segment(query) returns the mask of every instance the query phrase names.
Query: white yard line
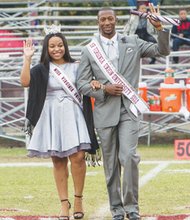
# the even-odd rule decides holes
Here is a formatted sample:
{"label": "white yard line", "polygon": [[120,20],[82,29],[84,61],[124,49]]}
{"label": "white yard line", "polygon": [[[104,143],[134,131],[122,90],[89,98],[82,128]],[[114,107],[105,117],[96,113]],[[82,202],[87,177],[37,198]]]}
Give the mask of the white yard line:
{"label": "white yard line", "polygon": [[167,162],[170,164],[190,164],[190,160],[168,160],[162,161],[156,160],[152,161],[153,160],[149,161],[142,161],[139,163],[144,164],[158,164],[162,163]]}
{"label": "white yard line", "polygon": [[151,169],[148,173],[141,177],[139,181],[139,187],[141,187],[148,183],[151,180],[155,177],[164,169],[171,163],[169,162],[160,162],[160,164],[158,164],[155,168]]}
{"label": "white yard line", "polygon": [[[139,180],[139,187],[141,187],[145,185],[151,180],[154,178],[163,170],[168,166],[171,164],[190,164],[190,161],[182,160],[183,161],[178,160],[180,161],[171,160],[173,161],[141,161],[141,164],[157,164],[157,166],[152,169],[146,174],[142,176]],[[52,167],[52,163],[50,162],[19,162],[21,163],[14,162],[16,163],[0,163],[0,168],[7,167]],[[101,206],[97,209],[95,213],[92,214],[89,218],[89,220],[95,220],[98,216],[98,220],[102,220],[105,219],[105,216],[109,215],[109,206],[108,201],[107,203],[101,204]],[[155,220],[158,218],[156,217],[145,217],[144,220]],[[13,218],[6,218],[6,220],[13,220]],[[188,217],[184,220],[190,220],[190,217]],[[87,172],[87,176],[89,172]]]}
{"label": "white yard line", "polygon": [[52,163],[50,162],[16,162],[12,163],[0,163],[0,167],[52,167]]}
{"label": "white yard line", "polygon": [[0,218],[0,220],[14,220],[14,218],[4,217],[6,218]]}
{"label": "white yard line", "polygon": [[[0,167],[52,167],[52,162],[15,162],[13,163],[0,163]],[[190,164],[190,161],[188,160],[173,160],[169,161],[142,161],[139,163],[144,164],[159,164],[163,163],[176,164]]]}
{"label": "white yard line", "polygon": [[[154,160],[155,163],[153,164],[158,164],[155,168],[151,169],[148,173],[141,177],[139,181],[139,187],[141,187],[148,183],[148,182],[154,178],[164,169],[170,164],[170,161],[163,161],[155,162]],[[93,220],[95,219],[94,216],[98,217],[99,220],[104,220],[104,217],[109,214],[108,209],[109,211],[109,204],[107,203],[103,204],[102,204],[100,208],[96,210],[96,212],[88,218],[90,219],[88,220]],[[149,220],[154,220],[157,218],[152,218],[150,219],[146,219]],[[150,164],[147,161],[145,162],[148,164]],[[150,163],[152,164],[153,161],[151,161]]]}

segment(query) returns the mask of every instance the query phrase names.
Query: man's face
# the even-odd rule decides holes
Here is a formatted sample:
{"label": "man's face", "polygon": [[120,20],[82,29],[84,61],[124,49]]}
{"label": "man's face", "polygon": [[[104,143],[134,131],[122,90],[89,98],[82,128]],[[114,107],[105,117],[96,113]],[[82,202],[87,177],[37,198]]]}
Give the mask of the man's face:
{"label": "man's face", "polygon": [[99,29],[102,35],[108,38],[112,38],[115,34],[115,27],[117,19],[116,18],[114,11],[110,10],[106,10],[104,11],[100,11],[98,15],[98,21]]}
{"label": "man's face", "polygon": [[179,12],[179,16],[180,20],[186,20],[187,16],[187,11],[186,10],[182,10]]}

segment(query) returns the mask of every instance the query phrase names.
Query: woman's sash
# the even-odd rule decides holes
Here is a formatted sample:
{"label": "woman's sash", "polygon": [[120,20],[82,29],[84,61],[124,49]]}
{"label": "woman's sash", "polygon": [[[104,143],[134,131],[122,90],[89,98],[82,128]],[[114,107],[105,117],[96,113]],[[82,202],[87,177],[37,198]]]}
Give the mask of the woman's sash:
{"label": "woman's sash", "polygon": [[135,90],[125,78],[118,74],[115,68],[111,62],[108,59],[99,43],[96,39],[93,39],[87,46],[87,48],[91,55],[94,59],[97,64],[100,68],[103,73],[109,81],[113,84],[119,84],[123,86],[123,90],[122,94],[126,97],[131,101],[130,109],[133,114],[137,117],[138,115],[138,110],[141,114],[142,113],[150,110],[148,106],[142,98],[137,94]]}
{"label": "woman's sash", "polygon": [[71,97],[72,97],[73,101],[78,104],[81,108],[82,110],[82,100],[80,94],[79,95],[78,91],[75,86],[70,80],[67,76],[64,71],[57,66],[52,63],[50,63],[50,70],[53,75],[55,78],[61,85],[66,93]]}

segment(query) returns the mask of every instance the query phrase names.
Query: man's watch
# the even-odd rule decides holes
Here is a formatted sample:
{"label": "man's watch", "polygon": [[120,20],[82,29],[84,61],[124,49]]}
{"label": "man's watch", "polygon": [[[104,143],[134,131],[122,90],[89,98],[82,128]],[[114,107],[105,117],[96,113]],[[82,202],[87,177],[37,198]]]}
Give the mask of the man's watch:
{"label": "man's watch", "polygon": [[100,86],[100,90],[101,88],[105,94],[106,92],[106,86],[103,84],[101,84]]}
{"label": "man's watch", "polygon": [[162,25],[160,25],[154,28],[158,31],[160,31],[164,29]]}

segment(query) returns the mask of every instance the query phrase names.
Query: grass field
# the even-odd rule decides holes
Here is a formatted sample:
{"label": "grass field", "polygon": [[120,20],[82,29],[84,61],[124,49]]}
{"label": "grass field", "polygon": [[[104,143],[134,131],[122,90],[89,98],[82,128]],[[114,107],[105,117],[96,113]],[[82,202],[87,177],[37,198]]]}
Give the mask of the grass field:
{"label": "grass field", "polygon": [[[0,149],[0,216],[57,216],[59,213],[60,206],[53,178],[51,163],[50,159],[30,159],[26,157],[27,151],[22,147],[16,148],[2,147]],[[145,145],[140,145],[138,151],[141,156],[140,171],[140,189],[139,202],[141,215],[146,216],[165,215],[186,214],[190,214],[190,192],[189,188],[190,178],[190,161],[184,161],[180,162],[174,160],[174,149],[173,144],[164,145],[153,145],[149,147]],[[105,184],[104,173],[101,165],[96,167],[88,167],[87,170],[86,182],[84,195],[85,219],[92,219],[92,216],[97,215],[95,219],[105,219],[101,216],[104,215],[106,219],[110,219],[109,207],[107,205],[108,199]],[[71,179],[69,177],[69,194],[71,203],[73,203],[73,187]],[[39,163],[44,162],[38,166],[28,166],[16,167],[19,162],[28,164],[31,162]],[[146,177],[152,173],[152,177],[147,180]],[[105,207],[104,213],[101,212],[101,207]]]}

